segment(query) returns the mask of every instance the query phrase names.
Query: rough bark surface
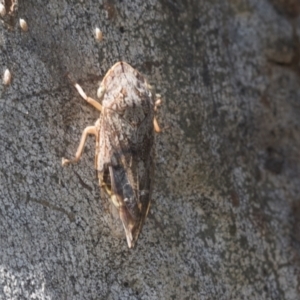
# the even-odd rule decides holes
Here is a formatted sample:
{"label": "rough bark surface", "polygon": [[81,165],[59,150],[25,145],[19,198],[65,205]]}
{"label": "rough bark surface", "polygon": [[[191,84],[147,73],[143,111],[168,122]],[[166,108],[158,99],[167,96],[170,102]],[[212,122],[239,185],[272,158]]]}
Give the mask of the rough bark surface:
{"label": "rough bark surface", "polygon": [[[29,0],[18,2],[14,14],[3,17],[0,27],[0,70],[10,69],[13,77],[11,86],[0,85],[0,299],[299,299],[300,261],[300,64],[300,12],[298,0],[224,0],[202,1],[197,0],[103,1],[58,0],[52,1]],[[98,119],[98,113],[82,100],[66,76],[70,73],[91,97],[95,97],[98,83],[110,67],[119,60],[125,60],[145,75],[163,97],[164,103],[158,114],[158,119],[165,132],[157,136],[156,180],[151,211],[135,249],[129,251],[124,236],[117,238],[111,230],[93,168],[94,140],[89,138],[83,157],[78,165],[61,168],[61,158],[74,156],[83,129]],[[104,39],[101,43],[94,40],[93,31],[97,26],[102,30]],[[19,18],[26,19],[29,28],[26,33],[19,28]],[[8,9],[13,1],[5,0]]]}

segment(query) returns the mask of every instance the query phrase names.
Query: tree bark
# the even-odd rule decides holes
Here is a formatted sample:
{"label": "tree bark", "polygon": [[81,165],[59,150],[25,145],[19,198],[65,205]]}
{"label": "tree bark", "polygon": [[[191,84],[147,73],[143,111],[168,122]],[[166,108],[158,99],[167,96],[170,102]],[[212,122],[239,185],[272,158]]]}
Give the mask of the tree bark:
{"label": "tree bark", "polygon": [[[127,1],[33,0],[21,1],[1,0],[6,9],[6,15],[2,17],[0,29],[0,64],[2,72],[9,68],[12,75],[11,85],[0,85],[0,299],[299,299],[300,270],[300,154],[300,6],[298,0],[221,0],[205,1],[193,0]],[[89,139],[82,158],[77,165],[61,168],[61,158],[74,156],[84,127],[94,124],[99,114],[81,98],[69,80],[68,75],[79,82],[89,96],[96,98],[98,83],[112,65],[119,60],[126,61],[146,76],[162,96],[163,104],[156,117],[164,131],[156,137],[156,168],[152,207],[135,249],[128,249],[124,234],[120,239],[110,226],[110,218],[100,194],[94,169],[94,139]],[[94,33],[96,26],[103,32],[103,41],[95,40]],[[20,17],[27,22],[28,31],[23,31],[19,25]]]}

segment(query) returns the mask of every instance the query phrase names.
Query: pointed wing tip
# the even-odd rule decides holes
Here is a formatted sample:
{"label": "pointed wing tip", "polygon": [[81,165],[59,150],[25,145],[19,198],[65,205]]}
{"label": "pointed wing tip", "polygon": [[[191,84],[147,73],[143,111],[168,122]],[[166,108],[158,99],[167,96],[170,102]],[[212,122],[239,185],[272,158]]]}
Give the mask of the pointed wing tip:
{"label": "pointed wing tip", "polygon": [[126,236],[128,247],[128,248],[132,249],[134,246],[134,242],[132,234],[130,231],[124,231],[126,232]]}

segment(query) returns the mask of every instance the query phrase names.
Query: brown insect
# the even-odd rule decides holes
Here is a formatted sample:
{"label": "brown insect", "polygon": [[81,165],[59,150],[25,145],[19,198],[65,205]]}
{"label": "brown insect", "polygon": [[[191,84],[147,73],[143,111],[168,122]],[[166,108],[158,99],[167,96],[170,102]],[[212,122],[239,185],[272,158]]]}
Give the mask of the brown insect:
{"label": "brown insect", "polygon": [[125,62],[118,62],[109,70],[103,79],[97,92],[97,96],[102,100],[102,104],[87,96],[77,82],[75,86],[82,98],[92,105],[101,112],[100,117],[93,126],[85,127],[74,160],[62,159],[62,166],[76,162],[80,159],[88,133],[96,136],[95,166],[98,176],[101,189],[113,205],[112,206],[117,212],[125,230],[128,245],[129,249],[134,246],[149,211],[154,177],[154,131],[161,132],[154,115],[157,108],[161,103],[160,97],[156,97],[147,81],[140,73]]}

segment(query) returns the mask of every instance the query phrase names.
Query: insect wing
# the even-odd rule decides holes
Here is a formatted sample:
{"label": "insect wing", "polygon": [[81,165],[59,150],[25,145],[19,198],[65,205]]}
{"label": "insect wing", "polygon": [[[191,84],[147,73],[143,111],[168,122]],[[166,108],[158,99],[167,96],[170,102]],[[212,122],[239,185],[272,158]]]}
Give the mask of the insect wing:
{"label": "insect wing", "polygon": [[[113,112],[107,116],[108,120],[104,123],[101,131],[105,146],[109,153],[102,155],[101,150],[98,159],[98,165],[105,165],[104,169],[109,167],[110,177],[112,189],[114,193],[124,200],[124,203],[134,219],[137,219],[139,215],[139,210],[137,210],[137,204],[146,200],[145,196],[151,192],[151,183],[153,164],[153,144],[154,140],[153,133],[153,129],[150,125],[150,131],[148,123],[152,122],[149,115],[137,129],[132,127],[120,116],[117,113]],[[119,127],[123,127],[123,131],[119,131]],[[107,136],[108,131],[111,135]],[[100,138],[101,141],[101,133]]]}
{"label": "insect wing", "polygon": [[[100,124],[99,149],[96,154],[96,167],[98,170],[100,184],[106,187],[106,191],[110,196],[110,200],[118,210],[125,230],[129,247],[133,246],[137,238],[149,210],[151,197],[153,174],[153,156],[154,135],[153,122],[154,114],[152,93],[147,87],[147,83],[143,77],[127,64],[116,64],[108,73],[103,81],[105,85],[106,91],[103,102],[103,107]],[[119,88],[115,89],[118,83]]]}

